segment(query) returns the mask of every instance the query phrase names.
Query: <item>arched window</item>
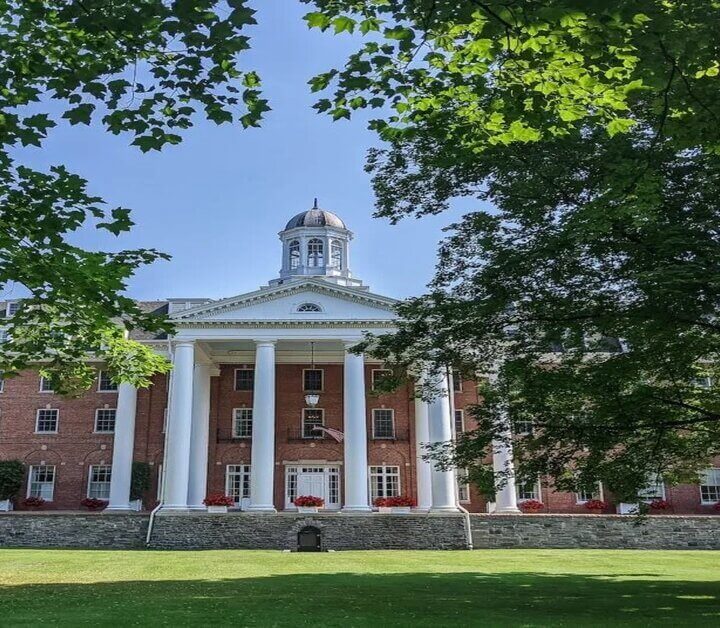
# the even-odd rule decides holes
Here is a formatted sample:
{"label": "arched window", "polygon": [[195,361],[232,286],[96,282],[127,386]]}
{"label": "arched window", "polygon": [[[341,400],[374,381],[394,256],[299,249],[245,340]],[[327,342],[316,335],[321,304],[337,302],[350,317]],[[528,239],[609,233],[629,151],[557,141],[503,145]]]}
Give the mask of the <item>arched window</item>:
{"label": "arched window", "polygon": [[321,312],[322,310],[320,306],[314,303],[304,303],[297,307],[297,312]]}
{"label": "arched window", "polygon": [[337,240],[333,240],[331,244],[330,258],[331,262],[331,266],[340,269],[342,266],[342,246],[341,242]]}
{"label": "arched window", "polygon": [[324,266],[324,246],[323,241],[317,238],[314,238],[308,241],[308,267],[319,267]]}
{"label": "arched window", "polygon": [[294,240],[289,243],[288,247],[289,253],[289,269],[297,269],[300,265],[300,243],[298,240]]}

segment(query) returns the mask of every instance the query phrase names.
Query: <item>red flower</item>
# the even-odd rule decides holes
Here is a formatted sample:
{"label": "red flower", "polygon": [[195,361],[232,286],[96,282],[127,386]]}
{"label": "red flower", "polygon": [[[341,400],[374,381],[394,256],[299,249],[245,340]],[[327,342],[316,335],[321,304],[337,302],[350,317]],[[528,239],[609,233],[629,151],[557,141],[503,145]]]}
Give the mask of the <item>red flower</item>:
{"label": "red flower", "polygon": [[377,507],[414,507],[416,504],[412,498],[405,496],[396,496],[394,497],[376,498],[373,503]]}
{"label": "red flower", "polygon": [[99,510],[103,509],[107,506],[108,502],[104,500],[93,498],[86,498],[81,501],[81,505],[86,508],[90,510]]}
{"label": "red flower", "polygon": [[235,501],[232,497],[219,493],[209,494],[204,500],[203,503],[207,506],[227,506],[231,507],[235,505]]}
{"label": "red flower", "polygon": [[538,500],[531,499],[523,501],[520,505],[520,508],[525,512],[537,512],[544,509],[544,504]]}
{"label": "red flower", "polygon": [[586,509],[591,510],[604,510],[607,506],[606,502],[598,499],[592,499],[587,501],[584,505]]}
{"label": "red flower", "polygon": [[320,507],[324,506],[324,499],[320,497],[314,496],[299,496],[294,500],[294,504],[299,507]]}
{"label": "red flower", "polygon": [[659,499],[657,500],[653,500],[649,505],[651,509],[658,510],[665,510],[670,508],[671,504],[665,500]]}
{"label": "red flower", "polygon": [[720,511],[720,502],[716,502],[718,503],[715,503],[714,507],[713,507],[716,511]]}
{"label": "red flower", "polygon": [[34,508],[41,508],[45,503],[44,498],[31,496],[26,498],[23,503],[25,507]]}

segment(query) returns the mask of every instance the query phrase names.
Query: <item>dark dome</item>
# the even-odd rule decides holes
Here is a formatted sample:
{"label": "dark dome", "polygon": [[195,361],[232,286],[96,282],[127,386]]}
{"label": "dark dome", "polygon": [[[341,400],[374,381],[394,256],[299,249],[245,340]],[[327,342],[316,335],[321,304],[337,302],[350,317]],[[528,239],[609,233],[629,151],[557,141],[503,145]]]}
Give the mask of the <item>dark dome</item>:
{"label": "dark dome", "polygon": [[343,221],[334,213],[317,208],[313,208],[295,215],[286,225],[285,230],[301,227],[322,227],[327,226],[342,229],[347,229]]}

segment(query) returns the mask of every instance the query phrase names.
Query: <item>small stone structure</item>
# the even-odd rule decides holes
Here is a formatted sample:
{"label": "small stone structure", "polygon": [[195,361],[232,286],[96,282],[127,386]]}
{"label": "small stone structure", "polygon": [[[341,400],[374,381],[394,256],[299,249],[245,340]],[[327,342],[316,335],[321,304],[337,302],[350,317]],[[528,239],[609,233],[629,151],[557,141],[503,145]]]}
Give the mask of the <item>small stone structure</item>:
{"label": "small stone structure", "polygon": [[639,520],[633,516],[601,515],[471,515],[471,525],[474,547],[478,549],[497,548],[537,548],[612,549],[720,549],[720,516],[697,516],[651,515]]}

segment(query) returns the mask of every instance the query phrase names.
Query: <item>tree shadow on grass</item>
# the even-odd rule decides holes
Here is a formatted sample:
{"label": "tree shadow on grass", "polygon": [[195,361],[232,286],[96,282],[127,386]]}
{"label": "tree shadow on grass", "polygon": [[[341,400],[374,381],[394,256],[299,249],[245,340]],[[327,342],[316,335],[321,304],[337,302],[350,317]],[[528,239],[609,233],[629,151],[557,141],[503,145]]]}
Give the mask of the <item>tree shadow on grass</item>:
{"label": "tree shadow on grass", "polygon": [[524,573],[482,574],[459,573],[356,574],[352,573],[283,575],[219,580],[203,579],[180,581],[155,580],[81,584],[37,584],[0,587],[0,626],[131,626],[368,626],[382,628],[390,626],[632,626],[662,625],[720,626],[720,586],[719,582],[673,581],[644,579],[620,580],[612,577],[562,574],[555,575]]}

